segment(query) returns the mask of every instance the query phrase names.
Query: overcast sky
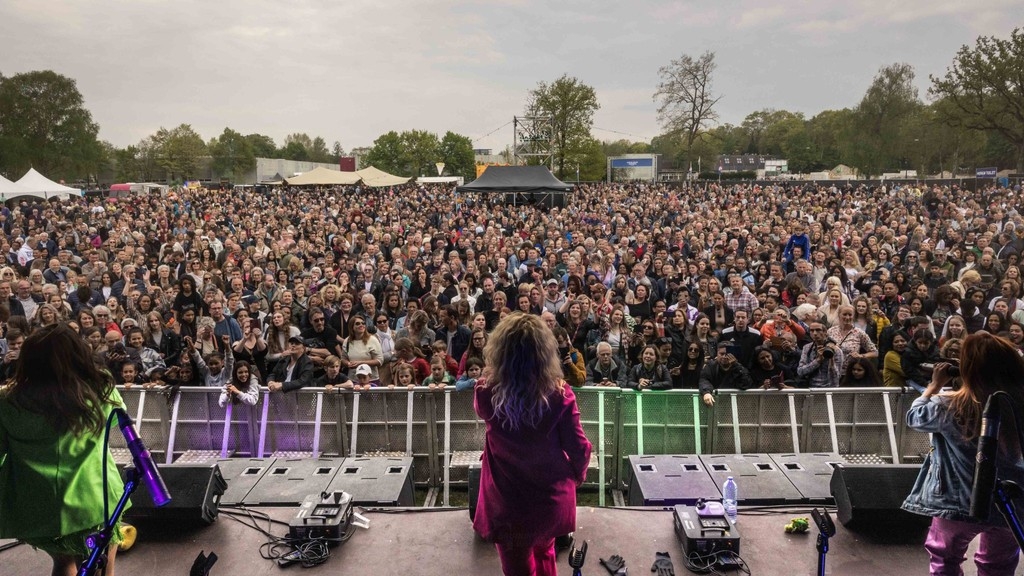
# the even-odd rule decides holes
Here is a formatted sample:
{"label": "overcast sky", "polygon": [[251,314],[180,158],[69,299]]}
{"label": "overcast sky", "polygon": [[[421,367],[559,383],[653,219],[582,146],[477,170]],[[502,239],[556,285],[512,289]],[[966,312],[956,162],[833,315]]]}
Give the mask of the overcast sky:
{"label": "overcast sky", "polygon": [[533,1],[351,0],[0,0],[0,73],[7,75],[48,68],[75,79],[100,129],[100,137],[120,147],[136,143],[159,128],[189,123],[207,140],[227,128],[271,135],[280,146],[288,133],[304,132],[350,148],[370,145],[377,136],[390,130],[425,129],[443,134],[447,129],[472,137],[475,147],[501,149],[512,141],[512,125],[494,131],[522,112],[527,92],[540,81],[551,81],[566,73],[595,88],[601,108],[594,117],[596,138],[646,140],[660,133],[653,94],[660,67],[684,54],[717,53],[713,90],[723,96],[718,106],[722,122],[737,124],[750,112],[769,107],[807,113],[856,105],[880,67],[899,61],[913,65],[922,97],[927,97],[928,75],[944,73],[958,48],[983,34],[1007,38],[1014,26],[1024,25],[1024,0],[843,0],[732,0]]}

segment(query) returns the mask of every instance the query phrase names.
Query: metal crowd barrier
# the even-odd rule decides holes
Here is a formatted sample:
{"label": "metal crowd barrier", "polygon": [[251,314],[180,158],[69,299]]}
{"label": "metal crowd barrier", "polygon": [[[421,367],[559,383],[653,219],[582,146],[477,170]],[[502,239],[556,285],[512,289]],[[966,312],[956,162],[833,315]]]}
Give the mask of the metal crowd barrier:
{"label": "metal crowd barrier", "polygon": [[[312,387],[282,394],[264,391],[256,406],[218,405],[219,388],[181,387],[175,395],[137,387],[120,390],[148,448],[167,463],[183,458],[195,460],[223,458],[390,456],[413,456],[416,485],[443,489],[443,504],[448,505],[450,486],[466,482],[468,467],[479,459],[484,445],[485,424],[475,415],[472,392],[436,391],[425,388],[332,392]],[[896,463],[920,461],[929,448],[929,436],[906,428],[904,414],[918,394],[909,388],[867,388],[718,391],[713,407],[707,407],[694,390],[646,391],[601,387],[575,389],[584,431],[594,446],[588,483],[600,488],[599,503],[604,504],[606,487],[620,488],[628,482],[628,455],[636,454],[790,453],[831,452],[846,455],[868,454]],[[112,446],[123,448],[119,439]]]}

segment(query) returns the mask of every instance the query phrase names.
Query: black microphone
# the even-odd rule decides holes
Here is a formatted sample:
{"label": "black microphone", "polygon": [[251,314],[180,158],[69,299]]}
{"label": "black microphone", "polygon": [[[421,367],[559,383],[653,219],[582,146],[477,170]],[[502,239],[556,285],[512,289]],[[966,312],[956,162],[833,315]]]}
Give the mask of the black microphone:
{"label": "black microphone", "polygon": [[155,506],[160,507],[165,505],[171,501],[171,496],[149,452],[134,426],[132,419],[123,409],[115,408],[114,410],[118,419],[118,424],[125,438],[129,450],[133,458],[136,470],[149,492]]}
{"label": "black microphone", "polygon": [[997,440],[1000,424],[999,402],[996,396],[992,395],[988,399],[984,408],[982,420],[982,429],[976,456],[976,466],[971,495],[970,515],[974,518],[980,520],[988,520],[989,513],[996,480],[996,464]]}

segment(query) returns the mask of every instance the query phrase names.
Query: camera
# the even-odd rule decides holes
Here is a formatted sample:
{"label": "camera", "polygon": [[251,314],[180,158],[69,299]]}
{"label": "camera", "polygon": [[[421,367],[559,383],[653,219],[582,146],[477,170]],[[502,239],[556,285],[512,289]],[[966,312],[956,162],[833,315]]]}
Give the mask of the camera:
{"label": "camera", "polygon": [[822,349],[821,353],[823,358],[827,360],[831,360],[835,355],[835,351],[830,347],[827,346]]}
{"label": "camera", "polygon": [[946,360],[949,364],[946,366],[944,371],[947,376],[951,378],[956,378],[960,376],[961,372],[960,367],[958,361],[950,359],[951,360]]}

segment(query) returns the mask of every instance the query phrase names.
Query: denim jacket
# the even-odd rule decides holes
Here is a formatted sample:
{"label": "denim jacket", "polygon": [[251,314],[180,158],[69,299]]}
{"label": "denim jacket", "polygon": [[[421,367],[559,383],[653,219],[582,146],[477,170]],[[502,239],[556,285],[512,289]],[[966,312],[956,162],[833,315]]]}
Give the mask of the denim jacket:
{"label": "denim jacket", "polygon": [[[914,486],[902,505],[903,509],[913,513],[952,520],[977,522],[969,514],[977,448],[977,441],[966,441],[948,409],[949,396],[939,395],[927,398],[921,396],[914,401],[906,416],[907,425],[915,430],[931,433],[931,450],[926,457]],[[1019,461],[1012,468],[1000,467],[997,472],[999,478],[1021,482],[1024,478],[1024,469]],[[992,505],[988,522],[1003,525],[1002,517]]]}

